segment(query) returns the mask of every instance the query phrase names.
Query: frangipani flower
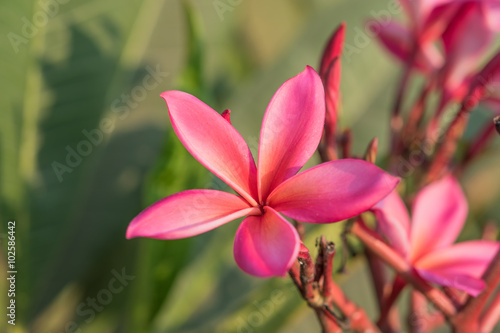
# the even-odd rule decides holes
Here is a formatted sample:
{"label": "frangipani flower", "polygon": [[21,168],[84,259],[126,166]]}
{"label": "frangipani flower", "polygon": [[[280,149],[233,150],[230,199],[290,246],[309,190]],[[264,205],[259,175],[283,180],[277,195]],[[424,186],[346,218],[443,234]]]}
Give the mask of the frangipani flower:
{"label": "frangipani flower", "polygon": [[468,211],[467,201],[457,181],[451,175],[446,177],[423,188],[417,195],[413,206],[411,222],[408,212],[402,200],[395,191],[380,202],[372,209],[376,215],[379,229],[385,236],[393,248],[410,263],[421,277],[430,282],[459,289],[476,296],[485,288],[481,277],[500,247],[500,243],[484,240],[468,241],[457,244],[453,244],[463,228]]}
{"label": "frangipani flower", "polygon": [[439,51],[435,44],[436,40],[440,37],[450,18],[456,9],[455,7],[444,5],[454,1],[450,0],[400,0],[401,5],[409,19],[409,25],[406,26],[389,18],[388,22],[381,22],[373,21],[369,23],[377,26],[377,37],[384,47],[396,57],[404,62],[408,62],[413,57],[413,66],[427,74],[432,74],[442,66],[444,62],[443,56]]}
{"label": "frangipani flower", "polygon": [[[407,62],[411,57],[413,51],[417,52],[413,65],[418,69],[429,75],[443,68],[443,73],[440,74],[442,83],[446,85],[448,99],[454,97],[452,92],[456,89],[460,90],[467,76],[474,69],[485,50],[492,43],[494,32],[500,31],[500,26],[498,22],[500,18],[500,2],[496,0],[400,0],[403,7],[409,18],[411,26],[407,27],[391,20],[387,22],[379,22],[379,30],[378,37],[382,44],[394,55],[401,60]],[[442,38],[444,54],[439,51],[436,42],[440,43]]]}
{"label": "frangipani flower", "polygon": [[261,277],[284,276],[298,256],[300,241],[297,231],[280,213],[297,220],[313,223],[326,223],[338,221],[355,216],[371,207],[391,192],[399,181],[371,164],[360,160],[340,160],[321,164],[301,173],[297,173],[316,150],[322,134],[325,115],[325,103],[323,86],[318,75],[311,67],[307,67],[302,73],[284,83],[273,96],[264,117],[261,131],[257,167],[245,141],[230,123],[218,113],[192,95],[178,91],[168,91],[160,95],[166,100],[174,130],[183,144],[196,159],[235,190],[239,195],[213,190],[189,190],[164,198],[144,210],[130,224],[127,231],[127,238],[146,237],[161,239],[176,239],[197,235],[247,215],[236,232],[234,247],[234,257],[240,268],[250,274]]}
{"label": "frangipani flower", "polygon": [[497,11],[493,9],[500,3],[496,0],[492,1],[482,0],[484,1],[475,0],[477,1],[464,1],[458,8],[454,17],[443,33],[442,37],[446,61],[440,73],[440,83],[443,87],[443,94],[441,98],[439,111],[442,111],[445,105],[450,101],[461,101],[467,93],[473,76],[477,75],[481,61],[488,49],[494,41],[495,32],[498,32],[498,26],[490,23],[488,18]]}

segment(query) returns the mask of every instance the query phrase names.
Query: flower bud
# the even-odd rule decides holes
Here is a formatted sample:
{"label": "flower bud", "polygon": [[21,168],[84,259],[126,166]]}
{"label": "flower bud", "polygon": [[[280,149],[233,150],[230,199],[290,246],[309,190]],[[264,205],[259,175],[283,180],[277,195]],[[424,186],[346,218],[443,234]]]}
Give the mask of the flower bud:
{"label": "flower bud", "polygon": [[230,113],[232,112],[228,109],[227,109],[220,115],[231,124]]}
{"label": "flower bud", "polygon": [[372,139],[367,148],[365,155],[365,160],[373,164],[375,164],[378,150],[378,138],[376,137]]}

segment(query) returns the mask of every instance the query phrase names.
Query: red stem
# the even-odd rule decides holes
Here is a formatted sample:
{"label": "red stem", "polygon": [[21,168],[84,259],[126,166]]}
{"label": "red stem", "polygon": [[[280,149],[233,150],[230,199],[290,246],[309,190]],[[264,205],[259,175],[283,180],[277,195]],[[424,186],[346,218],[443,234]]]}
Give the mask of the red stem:
{"label": "red stem", "polygon": [[414,290],[411,294],[411,311],[408,317],[408,323],[411,333],[423,333],[432,332],[434,328],[438,327],[444,323],[444,316],[438,311],[428,312],[427,302],[428,303],[424,295],[419,292]]}
{"label": "red stem", "polygon": [[417,45],[415,45],[412,52],[405,65],[401,78],[399,87],[396,96],[393,108],[392,116],[390,121],[391,131],[391,143],[392,151],[396,151],[398,143],[398,138],[402,128],[403,124],[403,120],[401,116],[401,110],[402,104],[412,70],[413,65],[416,57],[417,49]]}
{"label": "red stem", "polygon": [[381,309],[380,317],[378,321],[378,325],[380,326],[385,323],[390,312],[393,307],[394,303],[406,285],[406,281],[402,279],[399,275],[396,275],[393,283],[391,292],[388,297],[384,299]]}
{"label": "red stem", "polygon": [[446,132],[444,138],[438,150],[427,175],[426,183],[429,183],[440,178],[447,170],[452,157],[456,150],[458,139],[462,136],[468,121],[468,114],[470,110],[465,102]]}
{"label": "red stem", "polygon": [[500,320],[500,292],[496,294],[493,300],[480,319],[480,332],[484,333],[491,332],[495,326]]}
{"label": "red stem", "polygon": [[[408,141],[412,140],[416,137],[419,126],[422,120],[423,116],[425,112],[425,107],[428,96],[432,89],[433,85],[430,83],[425,86],[420,95],[417,101],[410,112],[408,119],[403,131],[403,135],[400,141],[404,138]],[[402,147],[397,147],[399,152],[407,144],[403,142],[399,142]]]}
{"label": "red stem", "polygon": [[[356,332],[380,332],[375,324],[369,319],[364,310],[359,308],[345,296],[342,290],[333,280],[333,260],[335,253],[335,248],[333,242],[328,242],[322,236],[319,246],[319,254],[314,264],[307,248],[302,245],[300,250],[298,259],[289,272],[290,276],[308,304],[315,312],[325,333],[338,332],[342,332],[341,327],[348,325],[350,329]],[[331,302],[335,305],[346,319],[346,323],[337,319],[331,312]],[[316,274],[321,274],[320,278]],[[318,281],[322,281],[322,285]],[[318,265],[322,266],[320,269]]]}
{"label": "red stem", "polygon": [[[373,284],[376,294],[379,308],[382,309],[385,299],[390,296],[392,287],[387,276],[384,263],[372,252],[368,249],[365,249],[365,256],[367,260],[371,274]],[[379,321],[378,326],[385,332],[397,333],[401,331],[401,326],[398,309],[393,306],[387,315],[385,321]]]}
{"label": "red stem", "polygon": [[[483,276],[486,286],[482,293],[478,297],[470,298],[465,305],[455,317],[452,321],[456,333],[479,332],[479,320],[488,301],[496,289],[500,284],[500,250],[499,250],[486,271]],[[489,309],[485,311],[488,313]]]}
{"label": "red stem", "polygon": [[297,261],[295,261],[295,262],[289,271],[290,272],[288,272],[292,280],[301,293],[302,295],[302,284],[300,280],[300,263]]}
{"label": "red stem", "polygon": [[472,143],[469,148],[464,158],[463,165],[467,164],[470,161],[478,155],[483,151],[485,147],[494,136],[495,134],[495,125],[492,123],[488,123],[478,134],[478,135]]}
{"label": "red stem", "polygon": [[[289,271],[289,274],[302,296],[307,302],[310,307],[314,309],[322,328],[322,333],[341,333],[342,330],[333,317],[323,308],[322,304],[317,304],[318,298],[314,296],[315,290],[313,282],[314,278],[314,273],[312,281],[308,276],[311,269],[303,266],[307,265],[311,265],[312,261],[307,250],[307,253],[304,246],[299,254],[299,260],[297,260]],[[314,272],[314,267],[312,269]]]}
{"label": "red stem", "polygon": [[303,296],[305,300],[309,303],[315,303],[318,301],[317,298],[318,295],[315,289],[315,285],[313,284],[315,276],[315,267],[313,263],[312,259],[307,248],[301,244],[301,251],[300,249],[298,260],[300,264],[300,278],[303,289]]}
{"label": "red stem", "polygon": [[379,331],[375,324],[369,319],[366,313],[363,309],[359,308],[351,301],[347,298],[341,289],[333,280],[332,271],[333,273],[333,260],[335,253],[335,248],[333,242],[327,242],[325,237],[321,237],[319,247],[321,256],[323,259],[323,286],[322,295],[324,299],[325,305],[329,306],[331,302],[336,306],[347,319],[349,323],[349,328],[356,332],[377,332]]}

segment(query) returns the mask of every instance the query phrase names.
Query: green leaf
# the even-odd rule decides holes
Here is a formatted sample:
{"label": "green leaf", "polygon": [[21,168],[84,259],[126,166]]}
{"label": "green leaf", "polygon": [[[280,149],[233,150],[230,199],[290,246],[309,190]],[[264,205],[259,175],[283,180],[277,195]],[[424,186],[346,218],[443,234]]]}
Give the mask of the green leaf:
{"label": "green leaf", "polygon": [[[2,201],[1,209],[2,221],[13,218],[17,220],[19,284],[17,298],[19,327],[30,321],[49,305],[68,283],[76,282],[84,292],[91,289],[95,279],[110,273],[109,261],[118,271],[127,262],[119,257],[126,245],[124,238],[126,225],[142,207],[140,186],[153,160],[162,136],[159,128],[145,124],[135,126],[137,110],[144,107],[140,93],[156,95],[161,91],[160,83],[167,77],[164,71],[156,74],[157,85],[148,89],[142,80],[158,70],[156,66],[143,63],[144,52],[159,17],[158,3],[151,0],[131,0],[125,7],[121,1],[91,1],[83,3],[56,1],[18,1],[11,3],[2,2],[0,6],[2,31],[11,32],[27,43],[12,46],[8,38],[1,38],[3,74],[0,80],[2,123],[1,185]],[[26,31],[34,27],[31,35]],[[52,7],[43,7],[50,2]]]}

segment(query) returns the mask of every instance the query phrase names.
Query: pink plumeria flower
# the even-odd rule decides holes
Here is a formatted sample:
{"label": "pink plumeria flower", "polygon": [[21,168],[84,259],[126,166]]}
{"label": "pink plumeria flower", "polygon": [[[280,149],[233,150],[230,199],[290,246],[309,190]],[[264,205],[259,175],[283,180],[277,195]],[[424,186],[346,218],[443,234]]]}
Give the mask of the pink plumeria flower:
{"label": "pink plumeria flower", "polygon": [[443,55],[436,46],[435,43],[441,35],[448,21],[456,9],[451,6],[445,5],[453,0],[400,0],[401,5],[405,11],[409,19],[408,27],[389,18],[388,22],[381,22],[373,21],[369,23],[376,28],[378,39],[386,49],[403,62],[408,62],[413,55],[413,52],[416,52],[412,65],[416,68],[427,74],[432,74],[443,66],[444,60]]}
{"label": "pink plumeria flower", "polygon": [[376,215],[379,229],[394,249],[409,262],[420,276],[429,282],[444,286],[454,287],[476,296],[483,290],[485,285],[481,277],[500,247],[500,243],[484,240],[468,241],[457,244],[453,244],[459,235],[464,225],[468,211],[467,201],[457,181],[451,175],[446,177],[423,188],[417,195],[414,202],[411,221],[406,207],[396,191],[392,193],[373,208]]}
{"label": "pink plumeria flower", "polygon": [[[466,82],[467,75],[471,74],[471,70],[476,68],[479,57],[483,55],[486,48],[492,44],[494,32],[500,31],[500,9],[498,0],[402,0],[400,1],[410,20],[409,28],[394,21],[376,23],[379,27],[379,40],[390,52],[402,61],[408,61],[414,49],[417,53],[413,66],[428,75],[432,75],[439,70],[443,69],[440,80],[442,84],[446,84],[448,100],[454,97],[453,90],[461,90]],[[441,42],[441,37],[444,45],[444,55],[435,44]]]}
{"label": "pink plumeria flower", "polygon": [[160,95],[166,100],[174,131],[188,151],[201,163],[235,190],[239,195],[209,189],[185,191],[162,199],[141,212],[130,224],[127,231],[127,238],[144,237],[163,239],[175,239],[195,236],[247,215],[236,232],[234,246],[234,257],[240,268],[249,274],[261,277],[284,276],[298,256],[300,241],[297,231],[280,213],[297,220],[313,223],[326,223],[338,221],[355,216],[368,209],[392,191],[399,179],[364,161],[346,159],[321,164],[301,173],[296,174],[314,153],[322,135],[325,115],[325,103],[323,87],[319,76],[311,67],[307,67],[302,73],[284,83],[273,96],[264,116],[261,132],[257,167],[245,141],[230,123],[214,110],[193,96],[179,91],[167,91]]}
{"label": "pink plumeria flower", "polygon": [[490,47],[492,46],[496,32],[500,31],[498,24],[491,24],[489,19],[495,12],[494,7],[500,3],[499,1],[465,1],[457,7],[457,11],[454,17],[443,33],[442,37],[446,61],[442,69],[439,74],[439,83],[443,88],[439,111],[441,112],[450,101],[460,102],[465,96],[468,91],[472,78],[477,75],[481,61]]}

